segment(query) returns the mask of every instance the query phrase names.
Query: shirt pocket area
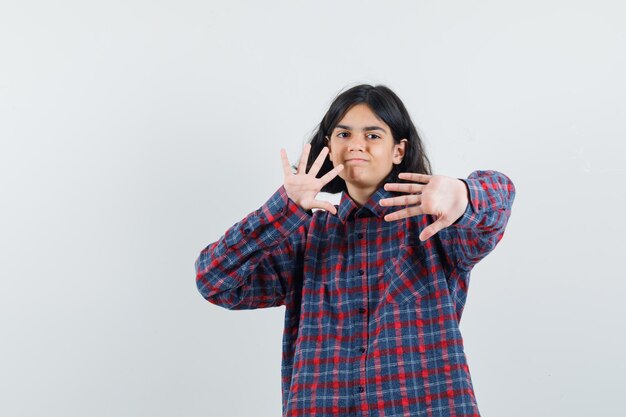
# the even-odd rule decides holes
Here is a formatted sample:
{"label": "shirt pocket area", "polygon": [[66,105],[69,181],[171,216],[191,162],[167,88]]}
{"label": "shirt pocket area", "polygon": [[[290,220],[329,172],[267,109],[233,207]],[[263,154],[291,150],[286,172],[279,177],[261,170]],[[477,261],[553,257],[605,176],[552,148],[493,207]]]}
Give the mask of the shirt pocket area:
{"label": "shirt pocket area", "polygon": [[415,301],[431,292],[433,287],[431,278],[429,272],[429,268],[425,261],[426,256],[426,252],[423,245],[403,245],[400,248],[397,258],[388,261],[384,268],[383,279],[387,285],[384,293],[381,298],[381,302],[385,303],[402,304]]}

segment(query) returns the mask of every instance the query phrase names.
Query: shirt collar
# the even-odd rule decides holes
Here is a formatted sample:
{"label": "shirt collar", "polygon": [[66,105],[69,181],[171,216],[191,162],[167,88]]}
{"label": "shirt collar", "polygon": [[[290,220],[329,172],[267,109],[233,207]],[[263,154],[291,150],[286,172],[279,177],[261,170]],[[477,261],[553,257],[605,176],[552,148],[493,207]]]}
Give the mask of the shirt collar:
{"label": "shirt collar", "polygon": [[343,190],[338,209],[338,216],[343,224],[344,223],[355,215],[362,217],[367,217],[374,216],[381,218],[389,212],[401,209],[399,206],[380,206],[379,201],[384,198],[388,198],[400,195],[403,193],[390,192],[381,187],[375,192],[363,206],[359,208],[346,191]]}

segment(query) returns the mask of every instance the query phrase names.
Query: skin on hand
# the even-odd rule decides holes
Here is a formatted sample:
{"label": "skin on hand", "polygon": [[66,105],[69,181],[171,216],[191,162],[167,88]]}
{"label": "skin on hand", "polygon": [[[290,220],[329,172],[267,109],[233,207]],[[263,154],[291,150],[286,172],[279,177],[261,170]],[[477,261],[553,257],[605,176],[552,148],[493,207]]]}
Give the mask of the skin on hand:
{"label": "skin on hand", "polygon": [[462,216],[469,202],[469,194],[466,184],[459,179],[441,175],[431,175],[412,173],[400,173],[398,178],[411,181],[415,183],[387,183],[384,187],[387,191],[403,192],[408,194],[380,200],[380,206],[405,206],[405,208],[386,215],[385,220],[389,222],[423,214],[436,215],[437,220],[424,229],[419,236],[420,240],[424,241],[431,237],[444,228],[449,226]]}
{"label": "skin on hand", "polygon": [[311,148],[311,144],[306,144],[303,149],[296,173],[292,173],[291,167],[285,149],[281,149],[281,154],[284,176],[284,187],[289,198],[303,209],[308,211],[314,208],[323,209],[333,214],[337,215],[337,210],[334,205],[327,201],[322,201],[315,198],[324,186],[335,178],[344,167],[343,164],[337,166],[320,178],[315,178],[320,170],[329,151],[328,147],[324,147],[312,165],[308,173],[306,173],[306,166]]}

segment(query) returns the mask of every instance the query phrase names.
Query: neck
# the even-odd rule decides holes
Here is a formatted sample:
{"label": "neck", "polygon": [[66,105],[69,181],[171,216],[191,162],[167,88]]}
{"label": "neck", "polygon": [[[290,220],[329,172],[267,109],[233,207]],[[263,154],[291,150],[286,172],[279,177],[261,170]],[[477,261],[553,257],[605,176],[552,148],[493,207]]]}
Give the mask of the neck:
{"label": "neck", "polygon": [[366,204],[367,202],[377,189],[377,187],[371,187],[366,189],[354,187],[347,183],[347,190],[349,195],[356,204],[360,207]]}

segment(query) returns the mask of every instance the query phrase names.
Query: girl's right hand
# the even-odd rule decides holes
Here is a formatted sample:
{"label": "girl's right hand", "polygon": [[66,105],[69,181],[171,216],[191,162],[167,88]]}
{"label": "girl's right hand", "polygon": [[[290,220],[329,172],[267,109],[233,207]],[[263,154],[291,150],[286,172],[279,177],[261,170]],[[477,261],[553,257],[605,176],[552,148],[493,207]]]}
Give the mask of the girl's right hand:
{"label": "girl's right hand", "polygon": [[287,157],[285,149],[281,149],[281,155],[284,172],[284,187],[289,198],[304,210],[310,210],[314,208],[323,209],[333,214],[337,214],[336,207],[329,202],[314,199],[324,186],[336,177],[344,167],[342,163],[320,178],[316,178],[317,173],[319,172],[329,151],[328,147],[324,147],[312,165],[310,171],[306,174],[306,166],[308,159],[311,146],[308,142],[304,148],[300,159],[298,168],[296,174],[292,173],[290,164]]}

